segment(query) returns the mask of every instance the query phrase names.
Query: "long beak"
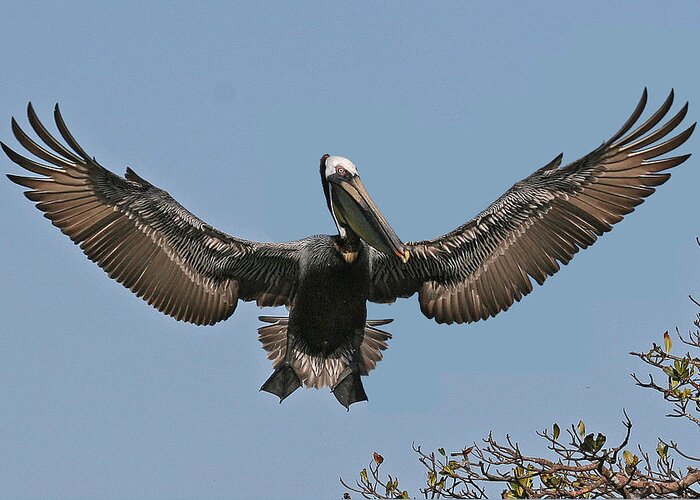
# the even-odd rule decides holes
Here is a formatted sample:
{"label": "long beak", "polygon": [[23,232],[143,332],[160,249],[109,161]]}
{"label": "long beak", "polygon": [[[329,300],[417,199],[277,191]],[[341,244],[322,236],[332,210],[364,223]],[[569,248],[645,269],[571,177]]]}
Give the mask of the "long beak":
{"label": "long beak", "polygon": [[355,176],[349,179],[344,178],[337,175],[332,175],[327,179],[332,185],[331,194],[333,201],[333,209],[340,222],[348,226],[361,238],[374,248],[389,255],[393,254],[400,258],[404,263],[408,261],[410,254],[392,228],[381,213],[367,192],[359,177]]}

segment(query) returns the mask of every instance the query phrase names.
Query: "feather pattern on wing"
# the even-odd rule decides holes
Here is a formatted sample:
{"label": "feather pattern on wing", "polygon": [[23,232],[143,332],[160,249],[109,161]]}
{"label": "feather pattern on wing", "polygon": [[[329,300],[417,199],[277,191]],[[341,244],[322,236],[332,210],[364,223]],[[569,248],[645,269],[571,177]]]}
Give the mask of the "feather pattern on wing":
{"label": "feather pattern on wing", "polygon": [[56,125],[65,144],[56,139],[42,124],[29,103],[28,117],[31,127],[44,144],[40,144],[25,133],[13,118],[12,129],[19,143],[30,153],[47,164],[23,156],[2,143],[2,148],[14,163],[42,177],[8,176],[12,181],[30,189],[24,193],[52,222],[112,277],[159,310],[177,319],[198,324],[212,324],[227,318],[234,312],[238,299],[255,300],[261,305],[290,304],[295,290],[298,271],[298,254],[305,241],[278,244],[252,242],[229,236],[200,220],[174,200],[167,192],[153,185],[128,168],[123,179],[103,167],[83,150],[68,130],[57,105],[54,111]]}
{"label": "feather pattern on wing", "polygon": [[372,290],[369,299],[376,302],[392,302],[398,297],[407,297],[418,291],[422,313],[440,323],[462,323],[485,319],[507,309],[533,290],[531,278],[540,284],[559,270],[560,264],[567,264],[579,250],[592,244],[671,176],[665,171],[684,162],[690,154],[657,159],[681,145],[693,134],[695,123],[677,135],[666,139],[684,118],[688,108],[687,103],[663,125],[658,126],[673,105],[673,90],[657,112],[633,130],[647,103],[647,89],[630,118],[614,136],[592,152],[560,169],[562,155],[516,184],[490,206],[470,221],[444,236],[432,240],[406,244],[412,256],[406,264],[372,250]]}

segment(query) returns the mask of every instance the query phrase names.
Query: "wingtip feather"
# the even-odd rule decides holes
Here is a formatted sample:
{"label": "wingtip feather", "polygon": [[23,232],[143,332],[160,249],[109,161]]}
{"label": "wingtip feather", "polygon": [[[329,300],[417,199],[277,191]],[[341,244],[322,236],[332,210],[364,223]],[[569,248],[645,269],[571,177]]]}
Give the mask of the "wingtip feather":
{"label": "wingtip feather", "polygon": [[30,187],[25,184],[25,181],[32,179],[27,177],[11,174],[6,174],[6,175],[10,181],[21,186],[26,187]]}
{"label": "wingtip feather", "polygon": [[12,161],[16,163],[17,163],[14,159],[19,155],[2,141],[0,141],[0,147],[8,158]]}

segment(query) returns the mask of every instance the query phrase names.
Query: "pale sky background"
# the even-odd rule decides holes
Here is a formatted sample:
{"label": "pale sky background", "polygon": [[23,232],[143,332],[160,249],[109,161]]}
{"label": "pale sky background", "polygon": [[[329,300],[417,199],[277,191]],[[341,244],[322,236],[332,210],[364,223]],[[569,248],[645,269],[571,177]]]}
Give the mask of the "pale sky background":
{"label": "pale sky background", "polygon": [[[98,2],[87,8],[81,3],[5,2],[0,19],[0,138],[13,145],[10,116],[24,124],[28,100],[48,123],[57,100],[72,131],[88,152],[121,175],[127,164],[211,224],[242,238],[282,241],[335,230],[320,188],[317,161],[326,152],[349,157],[358,166],[367,189],[404,241],[437,236],[468,220],[513,184],[563,151],[568,163],[606,140],[628,117],[646,85],[655,110],[674,86],[679,104],[690,99],[689,124],[700,116],[700,10],[695,3],[424,3],[190,3]],[[656,395],[634,387],[629,372],[648,373],[627,351],[645,349],[676,325],[687,331],[696,311],[686,294],[700,295],[699,205],[700,133],[680,149],[697,155],[674,171],[673,178],[626,220],[511,310],[486,323],[440,326],[422,317],[415,298],[389,306],[370,306],[370,318],[395,317],[389,351],[365,383],[370,401],[345,411],[327,390],[299,390],[281,405],[273,395],[257,392],[272,370],[257,339],[258,308],[242,303],[233,317],[214,327],[194,327],[163,316],[108,278],[21,196],[21,187],[0,179],[0,497],[219,497],[337,498],[343,493],[337,477],[354,478],[376,449],[386,457],[385,468],[413,490],[423,475],[410,444],[458,449],[493,432],[499,437],[508,432],[531,453],[544,451],[534,432],[558,422],[563,426],[584,419],[589,429],[619,440],[624,407],[635,423],[633,439],[654,450],[657,435],[681,440],[693,427],[664,417],[667,408]],[[20,173],[6,158],[1,170]]]}

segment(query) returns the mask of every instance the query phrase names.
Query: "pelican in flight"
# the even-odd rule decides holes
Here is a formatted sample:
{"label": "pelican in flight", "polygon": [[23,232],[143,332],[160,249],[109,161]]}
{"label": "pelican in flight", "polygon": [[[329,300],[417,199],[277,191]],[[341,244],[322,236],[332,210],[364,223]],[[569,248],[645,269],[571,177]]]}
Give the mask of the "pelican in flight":
{"label": "pelican in flight", "polygon": [[231,236],[203,222],[163,191],[128,168],[123,178],[104,168],[79,145],[67,128],[57,105],[53,115],[62,142],[41,123],[30,103],[26,114],[37,139],[33,139],[12,119],[12,130],[18,142],[33,158],[24,156],[2,143],[3,150],[15,164],[41,177],[8,175],[10,180],[29,189],[23,194],[106,273],[160,311],[177,319],[199,325],[212,325],[233,315],[239,300],[254,301],[260,306],[287,306],[289,317],[260,316],[259,338],[275,370],[260,389],[284,399],[301,386],[328,387],[344,407],[367,399],[360,377],[368,374],[381,358],[391,335],[378,328],[392,320],[367,320],[366,302],[390,303],[417,293],[422,314],[440,323],[468,323],[493,317],[533,290],[532,280],[541,285],[582,248],[587,248],[671,177],[667,170],[684,162],[691,155],[665,156],[690,138],[696,123],[676,135],[672,134],[687,114],[688,103],[660,126],[673,104],[673,90],[658,110],[638,125],[647,102],[646,88],[636,109],[616,134],[590,153],[562,168],[562,154],[512,187],[476,217],[451,232],[431,240],[404,244],[382,215],[364,187],[354,163],[341,156],[322,155],[319,171],[326,203],[339,234],[314,236],[287,243],[262,243]]}

